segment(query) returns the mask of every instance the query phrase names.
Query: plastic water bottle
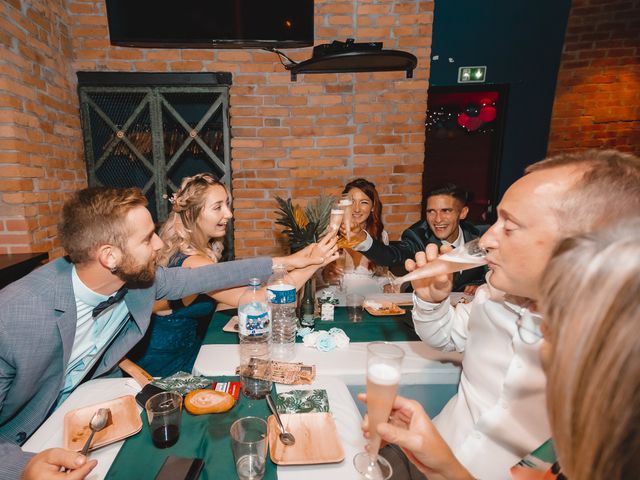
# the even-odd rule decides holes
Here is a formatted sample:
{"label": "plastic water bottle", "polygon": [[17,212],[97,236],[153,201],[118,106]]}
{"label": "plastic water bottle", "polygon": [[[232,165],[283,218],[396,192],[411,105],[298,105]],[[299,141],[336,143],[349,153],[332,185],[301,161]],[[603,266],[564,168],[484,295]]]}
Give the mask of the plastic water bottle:
{"label": "plastic water bottle", "polygon": [[295,337],[297,329],[296,306],[296,289],[288,275],[284,265],[274,265],[272,275],[268,280],[267,289],[267,297],[271,308],[272,322],[272,358],[278,360],[287,361],[293,359],[295,352]]}
{"label": "plastic water bottle", "polygon": [[[265,292],[260,289],[261,285],[259,278],[251,278],[247,290],[239,297],[238,316],[239,338],[240,346],[241,371],[248,365],[251,357],[263,360],[270,361],[270,345],[272,326],[269,306],[266,301]],[[247,398],[258,399],[263,398],[270,393],[272,382],[241,376],[242,391]]]}

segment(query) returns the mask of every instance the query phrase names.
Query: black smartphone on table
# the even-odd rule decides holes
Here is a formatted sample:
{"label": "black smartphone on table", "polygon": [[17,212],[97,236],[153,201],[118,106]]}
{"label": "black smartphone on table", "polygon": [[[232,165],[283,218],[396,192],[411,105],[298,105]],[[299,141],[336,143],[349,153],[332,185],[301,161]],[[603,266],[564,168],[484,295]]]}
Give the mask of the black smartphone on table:
{"label": "black smartphone on table", "polygon": [[160,470],[154,480],[197,480],[204,466],[204,461],[200,458],[187,458],[170,455],[165,460]]}

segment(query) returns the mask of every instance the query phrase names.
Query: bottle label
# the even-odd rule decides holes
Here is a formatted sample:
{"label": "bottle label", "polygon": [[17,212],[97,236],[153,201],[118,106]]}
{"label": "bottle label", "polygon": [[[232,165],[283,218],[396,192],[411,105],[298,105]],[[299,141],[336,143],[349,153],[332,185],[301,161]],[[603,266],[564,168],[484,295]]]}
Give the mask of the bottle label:
{"label": "bottle label", "polygon": [[267,297],[269,302],[273,304],[288,304],[296,302],[296,291],[294,287],[290,285],[280,284],[282,285],[272,285],[267,288]]}
{"label": "bottle label", "polygon": [[258,314],[249,314],[242,312],[238,312],[239,322],[239,331],[242,336],[260,336],[270,331],[270,323],[269,312],[265,311]]}

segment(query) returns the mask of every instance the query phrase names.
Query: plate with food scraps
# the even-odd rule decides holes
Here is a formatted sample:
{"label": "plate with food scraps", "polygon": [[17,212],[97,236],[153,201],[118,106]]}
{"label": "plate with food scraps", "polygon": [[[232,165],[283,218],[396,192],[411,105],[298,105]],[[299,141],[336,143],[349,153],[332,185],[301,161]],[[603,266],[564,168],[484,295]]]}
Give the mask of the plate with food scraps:
{"label": "plate with food scraps", "polygon": [[391,302],[382,302],[380,303],[366,300],[363,304],[364,309],[370,314],[374,316],[386,316],[401,315],[406,313],[406,310],[402,309],[397,305]]}
{"label": "plate with food scraps", "polygon": [[64,417],[64,446],[67,450],[80,451],[91,433],[89,424],[94,414],[101,408],[108,408],[111,412],[111,423],[101,430],[95,433],[89,451],[96,449],[124,439],[140,431],[142,427],[142,420],[134,396],[127,395],[107,401],[73,410],[66,413]]}

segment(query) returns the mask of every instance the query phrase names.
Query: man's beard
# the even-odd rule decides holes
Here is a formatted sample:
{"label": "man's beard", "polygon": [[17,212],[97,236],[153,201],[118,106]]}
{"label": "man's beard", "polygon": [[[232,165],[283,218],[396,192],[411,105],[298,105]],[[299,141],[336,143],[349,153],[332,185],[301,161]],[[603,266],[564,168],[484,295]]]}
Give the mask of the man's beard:
{"label": "man's beard", "polygon": [[127,253],[125,253],[119,266],[118,265],[113,273],[130,287],[139,287],[143,288],[151,286],[155,280],[156,268],[156,255],[154,251],[154,254],[145,265],[138,265],[133,257]]}

